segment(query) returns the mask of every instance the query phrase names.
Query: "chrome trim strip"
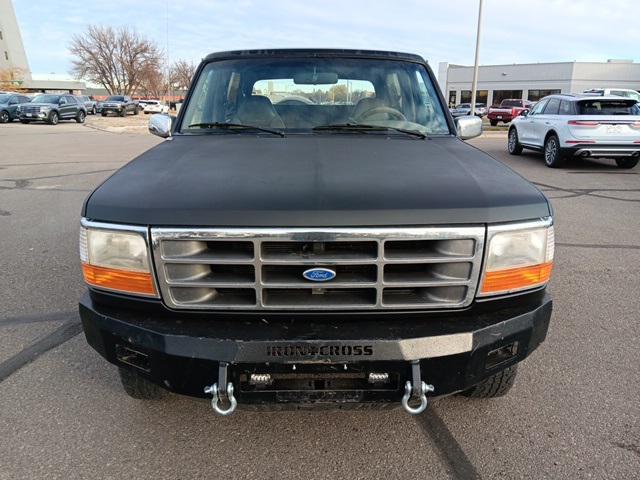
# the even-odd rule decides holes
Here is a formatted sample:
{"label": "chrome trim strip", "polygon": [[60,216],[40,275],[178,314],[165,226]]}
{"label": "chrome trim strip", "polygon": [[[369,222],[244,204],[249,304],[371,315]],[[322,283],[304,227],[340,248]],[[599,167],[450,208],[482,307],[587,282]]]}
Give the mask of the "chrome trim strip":
{"label": "chrome trim strip", "polygon": [[[466,307],[472,303],[477,288],[485,240],[485,226],[475,226],[352,228],[176,228],[154,227],[150,229],[152,251],[163,299],[168,307],[176,309],[222,310],[341,310],[446,309]],[[249,288],[255,288],[256,304],[252,306],[242,305],[221,305],[180,303],[173,297],[164,266],[171,263],[180,264],[225,264],[254,265],[256,285],[245,285]],[[283,284],[262,280],[262,265],[312,265],[329,267],[348,264],[363,265],[377,265],[377,282],[355,282],[311,284]],[[377,242],[376,258],[350,259],[344,260],[337,257],[323,259],[297,259],[293,260],[264,258],[261,247],[263,241],[320,242],[361,241]],[[264,290],[274,288],[290,289],[341,288],[376,289],[376,305],[348,304],[307,305],[303,307],[288,305],[267,305],[263,297]],[[171,257],[165,256],[161,245],[168,240],[214,241],[219,240],[252,241],[254,250],[253,259],[223,260]],[[472,264],[469,280],[459,281],[390,283],[384,281],[383,270],[385,264],[453,263],[467,262]],[[467,239],[474,241],[473,256],[437,256],[412,259],[402,258],[384,258],[384,248],[387,241],[408,240],[452,240]],[[399,288],[442,287],[459,286],[466,287],[466,294],[462,302],[443,302],[383,304],[383,288]],[[215,282],[208,282],[208,288],[216,288]],[[239,283],[232,288],[246,286]]]}
{"label": "chrome trim strip", "polygon": [[477,288],[477,294],[478,300],[489,300],[493,297],[500,298],[514,294],[518,294],[527,291],[534,291],[541,288],[544,284],[530,287],[526,289],[520,289],[507,292],[503,292],[487,294],[482,294],[480,291],[484,281],[486,273],[485,267],[487,263],[491,241],[494,235],[505,232],[516,231],[522,231],[545,228],[553,225],[553,217],[546,217],[538,220],[525,222],[516,222],[510,223],[489,225],[487,229],[486,246],[483,257],[482,267],[482,271]]}
{"label": "chrome trim strip", "polygon": [[151,295],[125,292],[124,291],[88,285],[89,288],[101,291],[105,291],[148,298],[160,298],[161,291],[159,287],[157,274],[155,270],[155,263],[150,246],[150,235],[148,227],[98,222],[90,221],[83,217],[80,221],[81,226],[88,229],[113,231],[118,232],[136,233],[143,237],[147,248],[147,253],[150,272],[152,276],[156,293],[155,295]]}

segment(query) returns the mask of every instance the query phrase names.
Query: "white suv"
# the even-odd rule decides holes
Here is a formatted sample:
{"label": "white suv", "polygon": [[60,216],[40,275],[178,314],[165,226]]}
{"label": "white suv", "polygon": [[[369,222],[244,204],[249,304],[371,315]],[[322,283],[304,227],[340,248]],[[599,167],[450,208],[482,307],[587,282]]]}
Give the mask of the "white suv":
{"label": "white suv", "polygon": [[531,149],[543,152],[546,165],[553,168],[561,167],[566,159],[571,156],[586,158],[614,158],[619,168],[634,168],[640,159],[640,107],[635,100],[618,96],[605,96],[562,94],[544,97],[530,111],[526,110],[513,120],[508,135],[508,152],[518,156],[524,148]]}

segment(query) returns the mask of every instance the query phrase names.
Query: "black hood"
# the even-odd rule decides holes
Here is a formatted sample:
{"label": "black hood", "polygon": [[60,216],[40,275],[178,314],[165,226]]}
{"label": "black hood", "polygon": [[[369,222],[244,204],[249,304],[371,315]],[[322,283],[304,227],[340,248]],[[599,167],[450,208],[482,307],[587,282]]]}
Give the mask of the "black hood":
{"label": "black hood", "polygon": [[550,212],[546,198],[534,186],[493,158],[453,137],[436,138],[424,140],[374,134],[290,135],[284,138],[259,135],[231,134],[213,135],[177,136],[153,148],[119,170],[96,190],[86,202],[83,215],[92,220],[119,223],[165,226],[371,226],[422,225],[505,222],[549,216]]}

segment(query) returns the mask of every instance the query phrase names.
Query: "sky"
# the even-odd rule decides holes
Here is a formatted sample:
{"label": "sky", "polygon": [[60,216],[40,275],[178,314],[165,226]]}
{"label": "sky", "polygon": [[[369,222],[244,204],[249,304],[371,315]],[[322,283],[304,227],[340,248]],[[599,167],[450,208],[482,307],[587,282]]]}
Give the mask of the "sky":
{"label": "sky", "polygon": [[[91,24],[132,27],[167,51],[169,60],[183,59],[197,63],[206,54],[216,51],[251,48],[308,47],[362,48],[403,51],[422,55],[437,73],[438,62],[473,65],[478,7],[478,0],[326,0],[320,1],[286,0],[99,0],[13,0],[32,72],[37,75],[55,74],[69,78],[72,58],[67,50],[72,34],[80,34]],[[630,0],[484,0],[480,64],[501,64],[564,61],[605,61],[612,58],[640,60],[640,1]],[[167,37],[167,16],[170,21]]]}

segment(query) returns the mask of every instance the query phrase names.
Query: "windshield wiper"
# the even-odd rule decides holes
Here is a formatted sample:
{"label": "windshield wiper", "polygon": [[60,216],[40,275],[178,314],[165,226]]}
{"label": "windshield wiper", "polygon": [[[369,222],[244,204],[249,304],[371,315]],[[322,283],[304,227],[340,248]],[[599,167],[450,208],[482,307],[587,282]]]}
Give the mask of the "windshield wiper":
{"label": "windshield wiper", "polygon": [[205,122],[201,123],[196,123],[188,125],[188,128],[201,128],[214,129],[229,130],[233,131],[234,129],[241,130],[253,130],[268,133],[282,137],[286,137],[285,136],[284,132],[277,130],[271,129],[250,125],[240,124],[236,123],[214,122]]}
{"label": "windshield wiper", "polygon": [[422,139],[426,139],[426,134],[419,131],[388,126],[351,123],[344,123],[342,124],[332,124],[316,126],[311,129],[314,131],[329,131],[333,130],[338,131],[353,131],[357,132],[378,131],[393,131],[417,137]]}

